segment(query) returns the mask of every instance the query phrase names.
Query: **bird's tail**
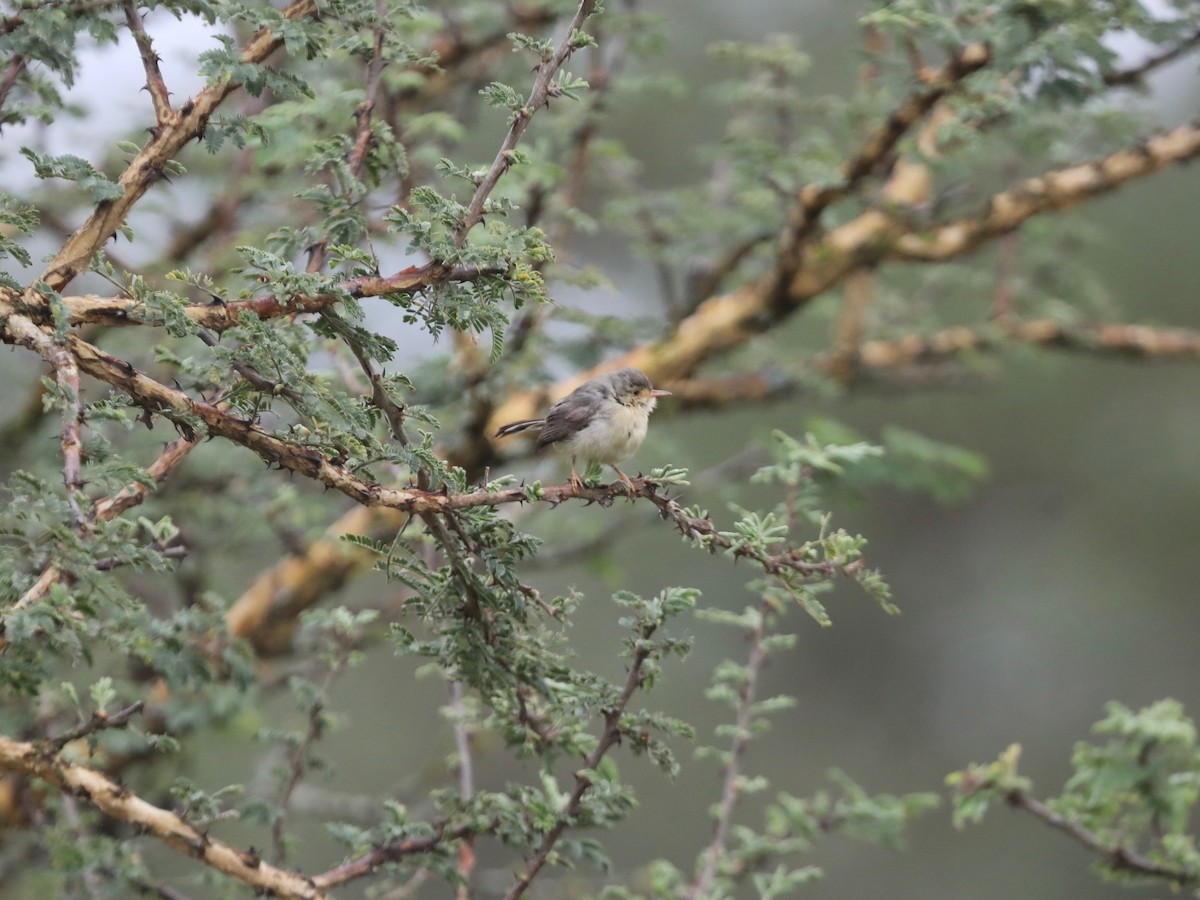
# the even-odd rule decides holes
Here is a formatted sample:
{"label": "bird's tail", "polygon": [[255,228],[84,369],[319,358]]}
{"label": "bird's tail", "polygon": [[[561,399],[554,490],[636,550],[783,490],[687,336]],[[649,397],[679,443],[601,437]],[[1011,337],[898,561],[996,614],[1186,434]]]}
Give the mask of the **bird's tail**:
{"label": "bird's tail", "polygon": [[506,436],[522,432],[530,428],[539,428],[545,425],[545,419],[531,419],[513,422],[505,425],[498,429],[496,433],[496,437]]}

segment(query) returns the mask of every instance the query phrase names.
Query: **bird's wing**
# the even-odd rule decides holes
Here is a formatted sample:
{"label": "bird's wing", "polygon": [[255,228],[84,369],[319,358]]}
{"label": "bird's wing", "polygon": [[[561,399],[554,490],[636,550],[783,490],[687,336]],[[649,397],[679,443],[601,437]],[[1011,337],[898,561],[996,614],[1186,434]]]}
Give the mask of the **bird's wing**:
{"label": "bird's wing", "polygon": [[544,426],[536,443],[539,449],[570,437],[584,428],[594,420],[602,399],[599,395],[577,392],[553,405],[547,414]]}

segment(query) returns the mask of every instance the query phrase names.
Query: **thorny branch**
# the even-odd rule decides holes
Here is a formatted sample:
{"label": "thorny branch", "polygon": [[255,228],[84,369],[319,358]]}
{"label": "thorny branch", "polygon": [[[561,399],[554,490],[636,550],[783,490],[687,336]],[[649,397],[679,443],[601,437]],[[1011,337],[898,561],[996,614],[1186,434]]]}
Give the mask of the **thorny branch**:
{"label": "thorny branch", "polygon": [[889,260],[942,261],[972,251],[990,238],[1013,231],[1035,215],[1065,210],[1089,198],[1112,191],[1131,181],[1200,156],[1200,121],[1182,125],[1100,159],[1052,171],[994,196],[983,214],[919,232],[881,209],[871,209],[830,231],[807,248],[805,262],[787,282],[783,301],[771,291],[778,278],[777,271],[745,284],[728,293],[706,299],[669,334],[569,378],[547,390],[519,392],[497,407],[487,427],[489,435],[506,422],[534,417],[547,396],[562,396],[592,377],[623,367],[642,368],[654,383],[670,383],[695,371],[707,359],[735,348],[792,315],[849,274]]}
{"label": "thorny branch", "polygon": [[159,60],[153,49],[151,40],[146,31],[135,0],[124,0],[123,4],[126,22],[137,46],[146,76],[146,87],[151,96],[157,122],[161,125],[166,123],[172,112],[169,100],[169,93],[158,64]]}
{"label": "thorny branch", "polygon": [[126,727],[133,716],[141,713],[144,708],[144,701],[140,700],[110,715],[99,711],[94,712],[89,720],[51,739],[51,743],[60,750],[71,742],[87,737],[99,731]]}
{"label": "thorny branch", "polygon": [[72,513],[72,530],[79,534],[83,533],[87,525],[85,516],[79,502],[84,486],[82,463],[83,447],[81,437],[82,403],[80,395],[79,370],[74,357],[60,340],[45,344],[48,351],[48,360],[53,368],[57,385],[65,405],[60,433],[60,447],[63,459],[63,477],[67,501]]}
{"label": "thorny branch", "polygon": [[971,43],[955,53],[939,72],[934,74],[924,89],[911,95],[868,136],[859,150],[842,164],[839,180],[826,186],[809,185],[800,192],[790,225],[782,246],[785,251],[792,251],[811,234],[825,209],[852,193],[865,178],[881,164],[903,136],[944,97],[967,77],[987,65],[991,59],[991,51],[984,43]]}
{"label": "thorny branch", "polygon": [[[471,728],[468,719],[468,708],[465,702],[465,688],[462,682],[456,679],[449,683],[451,703],[449,710],[455,743],[455,759],[459,782],[459,793],[463,802],[469,802],[475,793],[474,764],[472,754]],[[474,835],[465,835],[459,846],[458,872],[462,880],[457,892],[458,900],[469,900],[471,879],[475,866]]]}
{"label": "thorny branch", "polygon": [[253,851],[242,851],[212,837],[172,812],[149,803],[132,791],[94,770],[65,760],[54,745],[16,741],[0,734],[0,770],[39,778],[65,793],[88,802],[105,814],[152,834],[168,846],[270,896],[308,900],[323,900],[327,895],[308,878],[270,865]]}
{"label": "thorny branch", "polygon": [[739,684],[734,736],[724,767],[721,798],[718,804],[712,838],[704,856],[703,868],[693,883],[684,893],[686,900],[709,897],[719,865],[725,854],[734,811],[742,792],[741,765],[752,736],[751,728],[759,674],[767,657],[767,652],[763,642],[766,627],[765,610],[760,609],[755,625],[748,630],[749,654],[744,668],[745,676]]}
{"label": "thorny branch", "polygon": [[[183,307],[180,312],[201,326],[220,332],[233,327],[244,312],[263,320],[298,314],[318,312],[330,308],[347,296],[356,299],[399,293],[414,293],[448,281],[471,281],[487,275],[500,274],[500,270],[476,266],[447,268],[437,262],[418,266],[410,266],[389,276],[370,275],[343,280],[337,284],[338,292],[314,295],[293,295],[284,300],[272,295],[223,303],[191,305]],[[70,325],[91,324],[118,325],[149,324],[153,322],[140,302],[130,298],[86,295],[62,297]]]}
{"label": "thorny branch", "polygon": [[348,862],[313,877],[311,881],[318,889],[325,890],[368,875],[384,865],[416,855],[438,852],[446,844],[472,836],[487,833],[495,829],[495,823],[489,823],[485,828],[475,828],[468,826],[453,826],[443,822],[434,826],[430,835],[391,842],[375,848]]}
{"label": "thorny branch", "polygon": [[[367,67],[367,77],[364,100],[354,111],[357,127],[355,142],[347,160],[348,170],[355,179],[359,179],[368,154],[375,140],[372,124],[372,117],[377,101],[381,76],[385,65],[384,46],[387,7],[384,0],[376,0],[375,9],[376,23],[374,27],[373,52]],[[310,250],[310,257],[307,269],[310,273],[320,272],[326,260],[329,236],[325,234]]]}
{"label": "thorny branch", "polygon": [[[96,501],[87,520],[88,524],[111,520],[126,510],[143,502],[151,488],[141,481],[134,481],[111,496]],[[48,566],[33,585],[0,617],[0,653],[8,645],[2,634],[7,617],[41,599],[62,577],[62,573],[56,566]],[[196,445],[197,441],[195,437],[178,439],[169,444],[146,472],[156,486],[162,483]]]}
{"label": "thorny branch", "polygon": [[1194,871],[1182,870],[1158,862],[1131,849],[1119,845],[1115,846],[1106,842],[1097,834],[1077,823],[1053,811],[1044,803],[1021,790],[1011,790],[1005,794],[1005,798],[1012,807],[1023,810],[1037,817],[1050,826],[1066,834],[1084,846],[1100,855],[1106,865],[1114,870],[1139,874],[1167,881],[1178,887],[1197,885],[1199,879]]}
{"label": "thorny branch", "polygon": [[465,244],[468,234],[482,218],[486,201],[502,176],[513,163],[513,152],[536,112],[548,103],[554,93],[553,79],[577,47],[573,42],[576,34],[595,8],[596,0],[582,0],[553,56],[539,64],[532,89],[523,107],[517,111],[507,134],[489,170],[478,185],[455,235],[455,245],[461,247]]}
{"label": "thorny branch", "polygon": [[[650,655],[649,641],[656,629],[656,625],[649,625],[642,630],[641,639],[631,661],[625,684],[619,699],[613,708],[604,712],[605,725],[597,744],[584,763],[585,771],[595,771],[607,753],[619,740],[621,735],[620,720],[634,693],[641,686],[644,666]],[[583,799],[592,782],[581,772],[575,772],[575,786],[564,807],[562,814],[545,834],[537,851],[527,859],[525,868],[503,900],[519,900],[546,863],[556,843],[566,829],[583,809]]]}

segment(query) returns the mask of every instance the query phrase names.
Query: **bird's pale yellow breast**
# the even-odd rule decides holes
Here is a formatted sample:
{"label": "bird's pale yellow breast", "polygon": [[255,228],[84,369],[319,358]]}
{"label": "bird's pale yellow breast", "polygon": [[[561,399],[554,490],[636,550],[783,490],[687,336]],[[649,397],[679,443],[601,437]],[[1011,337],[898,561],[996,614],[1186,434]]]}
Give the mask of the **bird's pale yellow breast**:
{"label": "bird's pale yellow breast", "polygon": [[635,404],[627,405],[613,402],[605,407],[604,415],[599,416],[578,432],[556,445],[562,451],[583,460],[615,465],[631,457],[646,437],[651,404]]}

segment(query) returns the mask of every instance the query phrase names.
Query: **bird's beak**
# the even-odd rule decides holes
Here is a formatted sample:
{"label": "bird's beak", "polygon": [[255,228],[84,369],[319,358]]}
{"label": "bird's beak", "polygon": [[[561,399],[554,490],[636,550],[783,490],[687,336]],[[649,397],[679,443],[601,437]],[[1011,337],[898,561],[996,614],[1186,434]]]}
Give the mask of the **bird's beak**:
{"label": "bird's beak", "polygon": [[668,396],[672,395],[672,392],[666,390],[658,389],[652,389],[650,392],[650,396],[655,397],[659,397]]}

